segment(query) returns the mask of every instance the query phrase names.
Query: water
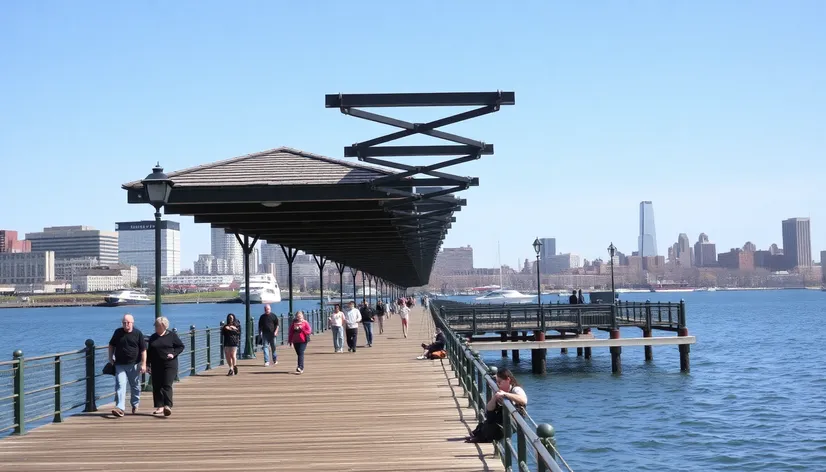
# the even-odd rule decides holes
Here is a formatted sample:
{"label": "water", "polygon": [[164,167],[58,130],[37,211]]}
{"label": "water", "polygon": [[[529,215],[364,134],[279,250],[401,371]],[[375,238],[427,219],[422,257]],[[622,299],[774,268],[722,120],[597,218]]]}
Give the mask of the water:
{"label": "water", "polygon": [[[523,352],[518,366],[494,353],[485,354],[487,363],[512,368],[530,396],[529,412],[537,422],[549,422],[556,428],[558,449],[576,471],[674,470],[687,471],[826,470],[826,352],[817,333],[826,314],[826,292],[797,290],[756,292],[709,292],[666,294],[626,294],[624,300],[676,301],[686,299],[689,331],[699,339],[691,352],[691,374],[680,373],[677,346],[654,347],[655,362],[645,363],[642,348],[623,348],[623,375],[612,376],[609,349],[594,349],[591,361],[576,357],[575,349],[563,356],[556,350],[548,352],[549,374],[543,377],[530,374],[530,352]],[[10,358],[13,350],[22,347],[28,356],[80,348],[87,337],[105,345],[125,308],[61,308],[57,309],[0,309],[0,356]],[[166,305],[163,312],[180,331],[190,326],[215,326],[230,311],[243,315],[242,305]],[[142,331],[151,332],[153,306],[129,307]],[[296,310],[318,308],[317,300],[295,301]],[[640,337],[640,329],[623,330],[623,337]],[[273,305],[275,313],[286,313],[287,303]],[[255,318],[260,314],[260,306],[252,308]],[[543,302],[557,299],[543,296]]]}

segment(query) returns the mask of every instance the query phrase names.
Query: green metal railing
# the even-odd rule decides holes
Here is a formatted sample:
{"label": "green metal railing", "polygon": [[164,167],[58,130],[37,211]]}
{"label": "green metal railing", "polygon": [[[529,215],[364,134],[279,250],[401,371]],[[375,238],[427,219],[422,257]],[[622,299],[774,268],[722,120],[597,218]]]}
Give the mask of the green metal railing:
{"label": "green metal railing", "polygon": [[[50,422],[62,422],[66,414],[96,411],[103,401],[114,397],[114,381],[112,377],[101,373],[108,360],[108,346],[97,346],[90,338],[83,349],[34,357],[25,357],[21,350],[14,351],[13,360],[0,362],[0,436],[11,434],[23,435],[28,429]],[[197,329],[194,325],[187,331],[174,330],[184,343],[185,349],[179,357],[178,379],[197,374],[225,364],[221,333],[222,321],[218,327]],[[310,324],[314,334],[328,330],[327,319],[331,309],[305,310],[305,318]],[[278,315],[279,331],[277,342],[287,344],[289,326],[294,318],[289,315]],[[148,374],[142,374],[142,390],[151,389]]]}
{"label": "green metal railing", "polygon": [[[533,470],[540,472],[555,472],[572,471],[556,449],[554,427],[545,423],[537,425],[523,409],[516,408],[509,400],[502,403],[505,410],[503,424],[504,436],[502,440],[494,443],[496,451],[507,471],[517,470],[525,472]],[[473,408],[478,421],[484,421],[486,413],[486,404],[498,389],[495,379],[497,367],[488,367],[480,357],[479,353],[468,347],[466,339],[456,334],[440,315],[440,303],[434,300],[429,306],[435,325],[443,330],[446,340],[446,348],[450,365],[468,400],[468,407]]]}

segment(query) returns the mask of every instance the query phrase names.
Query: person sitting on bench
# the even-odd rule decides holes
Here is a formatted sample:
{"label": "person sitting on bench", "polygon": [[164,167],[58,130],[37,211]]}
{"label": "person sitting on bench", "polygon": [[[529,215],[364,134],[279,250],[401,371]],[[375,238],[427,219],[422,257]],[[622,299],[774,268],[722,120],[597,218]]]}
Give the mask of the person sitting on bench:
{"label": "person sitting on bench", "polygon": [[511,401],[516,408],[525,408],[528,400],[525,392],[520,386],[510,370],[502,369],[497,372],[496,379],[498,389],[492,396],[486,407],[486,416],[485,421],[479,424],[469,436],[465,438],[465,442],[474,443],[488,443],[503,439],[504,435],[503,423],[508,412],[502,405],[505,400]]}
{"label": "person sitting on bench", "polygon": [[[436,331],[434,342],[430,344],[422,343],[422,347],[424,350],[423,354],[416,359],[433,359],[433,353],[436,352],[444,351],[446,344],[446,340],[444,335],[441,329],[437,328]],[[438,358],[442,358],[441,356]]]}

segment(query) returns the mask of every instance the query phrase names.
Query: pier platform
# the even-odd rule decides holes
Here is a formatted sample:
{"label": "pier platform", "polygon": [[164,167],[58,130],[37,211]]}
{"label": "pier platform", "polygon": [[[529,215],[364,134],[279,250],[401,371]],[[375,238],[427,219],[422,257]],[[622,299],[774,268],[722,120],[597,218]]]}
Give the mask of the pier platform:
{"label": "pier platform", "polygon": [[409,338],[403,338],[398,315],[386,321],[383,335],[374,322],[374,348],[365,347],[364,331],[360,329],[357,353],[334,353],[330,331],[315,334],[306,351],[304,374],[295,375],[295,354],[291,346],[280,346],[277,366],[264,367],[260,351],[257,359],[239,361],[240,375],[227,377],[224,365],[175,383],[173,415],[167,418],[152,416],[151,392],[143,392],[140,413],[117,419],[111,415],[111,405],[100,406],[98,412],[71,416],[63,423],[46,425],[21,436],[11,436],[0,441],[0,471],[127,471],[170,470],[185,472],[274,470],[283,471],[504,471],[490,444],[466,444],[462,440],[476,424],[475,416],[447,362],[416,360],[422,342],[432,339],[433,323],[426,311],[414,307]]}
{"label": "pier platform", "polygon": [[547,339],[543,341],[501,341],[493,339],[489,341],[474,341],[467,344],[477,351],[488,351],[508,349],[543,349],[552,348],[556,349],[579,348],[608,347],[656,346],[677,345],[688,345],[696,343],[696,336],[680,336],[606,339],[599,339],[592,336],[561,339]]}

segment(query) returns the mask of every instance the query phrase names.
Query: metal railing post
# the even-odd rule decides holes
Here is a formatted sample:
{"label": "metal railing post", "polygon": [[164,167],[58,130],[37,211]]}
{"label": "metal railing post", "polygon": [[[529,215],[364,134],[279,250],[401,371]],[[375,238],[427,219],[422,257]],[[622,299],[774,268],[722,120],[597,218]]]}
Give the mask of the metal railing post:
{"label": "metal railing post", "polygon": [[[180,380],[178,371],[176,370],[174,381],[175,382],[179,382]],[[177,334],[177,328],[173,328],[172,331]]]}
{"label": "metal railing post", "polygon": [[[85,356],[86,366],[85,370],[86,390],[86,399],[84,412],[93,412],[97,411],[96,404],[96,399],[95,382],[96,378],[95,359],[95,344],[92,339],[88,339],[85,341],[86,351]],[[107,359],[108,363],[112,359]]]}
{"label": "metal railing post", "polygon": [[506,408],[503,408],[503,428],[504,432],[503,439],[501,440],[504,452],[502,459],[507,471],[512,469],[512,450],[509,444],[510,439],[513,434],[513,430],[512,419]]}
{"label": "metal railing post", "polygon": [[527,464],[527,448],[525,434],[524,430],[521,428],[517,428],[517,453],[518,469],[521,469],[521,464]]}
{"label": "metal railing post", "polygon": [[25,406],[24,383],[24,359],[22,350],[16,350],[13,354],[13,358],[17,363],[14,373],[13,394],[15,395],[14,400],[14,421],[17,426],[15,427],[14,434],[21,435],[25,434]]}
{"label": "metal railing post", "polygon": [[63,422],[62,413],[62,402],[61,398],[62,388],[62,375],[61,356],[55,356],[54,375],[54,383],[55,387],[54,394],[54,403],[55,405],[53,422]]}
{"label": "metal railing post", "polygon": [[195,325],[190,325],[190,340],[191,348],[190,357],[191,363],[190,372],[190,376],[194,376],[196,373],[196,329]]}
{"label": "metal railing post", "polygon": [[211,330],[207,325],[206,330],[206,366],[205,370],[211,370]]}
{"label": "metal railing post", "polygon": [[220,329],[219,332],[219,366],[225,365],[224,351],[223,340],[223,328],[225,324],[222,320],[219,324]]}
{"label": "metal railing post", "polygon": [[[546,423],[542,423],[537,426],[536,434],[548,451],[552,458],[556,459],[555,440],[555,431],[552,425]],[[538,472],[547,472],[547,469],[542,461],[538,461],[539,465]]]}

